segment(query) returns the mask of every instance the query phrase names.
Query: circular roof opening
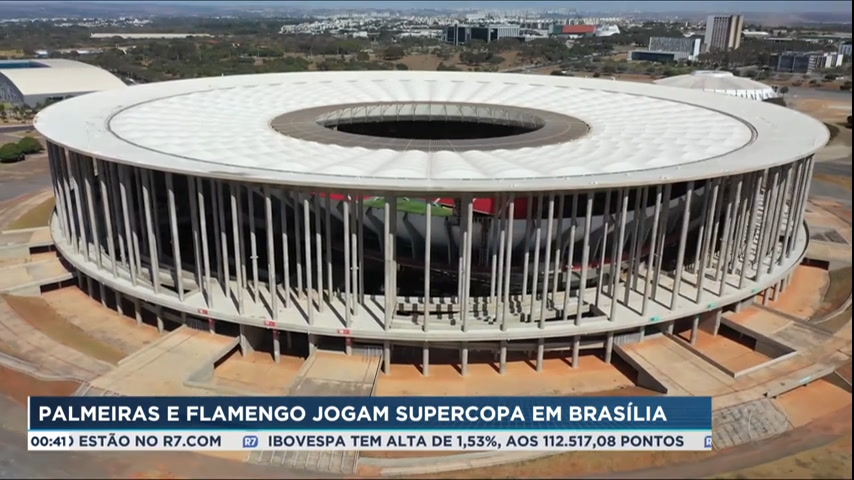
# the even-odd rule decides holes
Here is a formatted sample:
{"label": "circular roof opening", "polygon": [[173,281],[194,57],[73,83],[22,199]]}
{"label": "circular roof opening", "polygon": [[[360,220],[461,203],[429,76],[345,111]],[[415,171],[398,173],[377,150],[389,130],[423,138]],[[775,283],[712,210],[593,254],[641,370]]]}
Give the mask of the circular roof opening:
{"label": "circular roof opening", "polygon": [[540,146],[568,142],[588,134],[589,126],[581,120],[562,114],[527,108],[499,105],[462,103],[426,102],[384,102],[365,104],[333,105],[290,112],[273,119],[270,124],[273,129],[290,137],[341,146],[399,150],[452,150],[456,151],[509,149]]}
{"label": "circular roof opening", "polygon": [[425,103],[396,103],[388,104],[352,106],[323,114],[317,119],[317,123],[329,129],[352,134],[386,138],[418,140],[464,140],[506,137],[533,132],[545,127],[545,121],[529,111],[498,106]]}

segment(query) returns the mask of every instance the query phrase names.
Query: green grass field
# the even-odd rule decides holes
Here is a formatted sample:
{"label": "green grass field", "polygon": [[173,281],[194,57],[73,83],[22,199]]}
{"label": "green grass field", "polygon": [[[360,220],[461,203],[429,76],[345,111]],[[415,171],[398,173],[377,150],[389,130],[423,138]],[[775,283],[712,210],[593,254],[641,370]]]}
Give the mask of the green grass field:
{"label": "green grass field", "polygon": [[[397,205],[398,211],[420,215],[426,215],[427,209],[427,202],[420,199],[413,199],[402,197],[397,199]],[[453,215],[453,209],[448,207],[437,205],[432,205],[431,216],[447,217]],[[384,208],[385,202],[384,197],[369,197],[364,200],[364,205],[373,208]]]}

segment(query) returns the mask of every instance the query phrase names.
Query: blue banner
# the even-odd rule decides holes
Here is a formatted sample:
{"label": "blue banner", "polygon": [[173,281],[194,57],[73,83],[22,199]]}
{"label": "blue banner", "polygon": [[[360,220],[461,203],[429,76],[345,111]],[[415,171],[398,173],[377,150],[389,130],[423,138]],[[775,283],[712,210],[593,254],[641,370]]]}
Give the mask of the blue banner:
{"label": "blue banner", "polygon": [[457,430],[711,430],[712,401],[707,397],[29,397],[29,427],[31,431],[115,430]]}

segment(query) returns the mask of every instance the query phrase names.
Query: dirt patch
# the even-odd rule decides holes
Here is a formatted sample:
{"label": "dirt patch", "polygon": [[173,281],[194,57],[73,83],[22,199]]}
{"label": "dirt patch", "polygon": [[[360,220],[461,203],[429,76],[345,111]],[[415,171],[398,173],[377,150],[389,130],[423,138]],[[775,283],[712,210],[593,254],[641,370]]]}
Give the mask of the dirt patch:
{"label": "dirt patch", "polygon": [[9,224],[6,228],[10,230],[17,229],[23,229],[43,227],[48,225],[55,206],[55,198],[50,198],[25,213]]}
{"label": "dirt patch", "polygon": [[70,396],[79,388],[80,384],[72,381],[43,381],[0,365],[0,394],[7,396],[20,405],[27,406],[27,396]]}
{"label": "dirt patch", "polygon": [[787,478],[850,478],[852,466],[852,434],[848,434],[827,445],[802,452],[780,460],[714,477],[721,479],[755,479],[766,478],[770,479]]}
{"label": "dirt patch", "polygon": [[852,190],[852,177],[847,177],[835,175],[831,175],[824,173],[816,173],[813,177],[817,180],[844,188],[848,190]]}
{"label": "dirt patch", "polygon": [[821,305],[814,314],[814,318],[820,319],[824,316],[829,314],[840,308],[851,295],[852,287],[852,268],[851,266],[829,272],[829,285],[822,302]]}
{"label": "dirt patch", "polygon": [[829,333],[834,334],[839,331],[848,324],[852,317],[852,310],[849,306],[847,310],[831,318],[816,324],[817,327],[822,330]]}
{"label": "dirt patch", "polygon": [[114,364],[126,356],[123,352],[109,345],[105,344],[90,336],[80,328],[68,322],[40,297],[29,297],[3,296],[7,303],[16,313],[40,331],[55,341],[72,348],[94,358]]}

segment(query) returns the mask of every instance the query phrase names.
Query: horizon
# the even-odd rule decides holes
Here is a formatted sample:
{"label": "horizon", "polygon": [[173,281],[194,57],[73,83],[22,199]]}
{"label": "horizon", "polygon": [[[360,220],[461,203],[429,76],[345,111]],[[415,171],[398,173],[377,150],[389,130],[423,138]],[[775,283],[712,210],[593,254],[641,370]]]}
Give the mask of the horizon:
{"label": "horizon", "polygon": [[502,1],[496,2],[474,1],[382,1],[345,1],[335,0],[319,2],[315,1],[204,0],[200,1],[172,0],[134,0],[128,1],[106,0],[72,1],[40,0],[16,0],[3,3],[35,6],[60,3],[66,6],[81,5],[154,5],[159,4],[184,7],[225,8],[244,6],[305,9],[384,10],[516,10],[570,9],[593,13],[689,13],[696,14],[717,12],[726,13],[827,13],[852,14],[852,6],[850,2],[835,0],[809,1],[805,0],[795,0],[783,2],[751,1],[678,2],[657,0],[636,2],[619,0],[613,1]]}

